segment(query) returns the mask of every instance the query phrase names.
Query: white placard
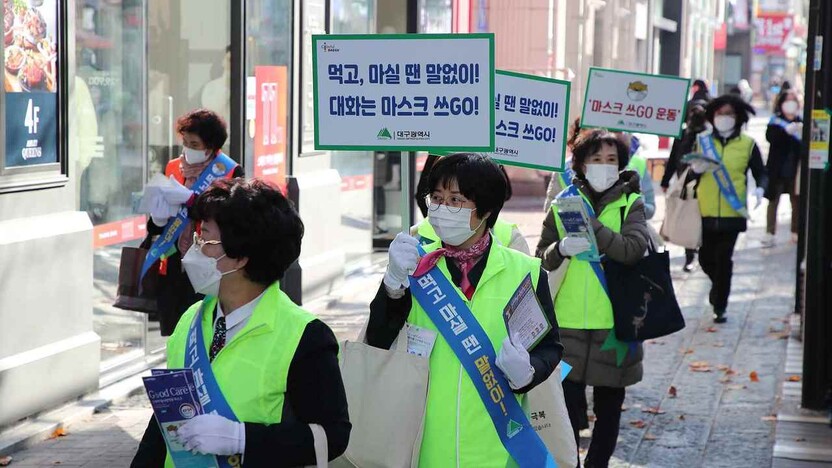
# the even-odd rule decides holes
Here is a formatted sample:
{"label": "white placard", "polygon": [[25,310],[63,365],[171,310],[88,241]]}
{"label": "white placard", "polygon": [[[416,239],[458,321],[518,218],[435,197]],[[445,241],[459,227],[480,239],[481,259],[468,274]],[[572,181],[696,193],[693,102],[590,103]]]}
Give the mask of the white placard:
{"label": "white placard", "polygon": [[491,156],[504,164],[530,168],[561,171],[564,167],[565,152],[568,128],[570,89],[570,82],[510,72],[500,70],[495,73],[495,105],[496,115],[495,124],[496,146]]}
{"label": "white placard", "polygon": [[682,124],[685,120],[686,106],[690,80],[674,76],[654,75],[598,68],[590,68],[581,118],[581,127],[601,127],[616,131],[644,133],[666,136],[677,137],[681,135]]}
{"label": "white placard", "polygon": [[322,149],[361,150],[494,151],[494,110],[492,105],[494,94],[494,34],[438,34],[431,35],[313,35],[315,138],[315,148]]}

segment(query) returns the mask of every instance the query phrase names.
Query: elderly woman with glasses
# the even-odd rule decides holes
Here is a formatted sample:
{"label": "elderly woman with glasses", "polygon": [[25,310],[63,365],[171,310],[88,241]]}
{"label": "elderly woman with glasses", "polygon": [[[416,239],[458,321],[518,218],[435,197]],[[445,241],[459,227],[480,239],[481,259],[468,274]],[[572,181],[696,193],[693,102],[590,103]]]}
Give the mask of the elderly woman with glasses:
{"label": "elderly woman with glasses", "polygon": [[[220,414],[210,414],[210,407],[175,430],[175,440],[187,450],[216,457],[219,466],[240,466],[241,459],[248,466],[303,466],[316,464],[315,431],[322,429],[326,436],[329,456],[332,460],[346,450],[350,428],[345,392],[337,360],[338,346],[334,334],[324,323],[292,302],[277,284],[287,269],[299,256],[304,227],[296,211],[278,189],[263,182],[236,179],[217,181],[196,199],[190,214],[198,229],[182,262],[195,290],[205,295],[205,299],[193,305],[182,317],[167,345],[168,369],[189,368],[203,376],[210,402],[225,401],[232,413],[223,414],[220,403],[213,408]],[[152,417],[132,464],[136,467],[174,466],[157,421]],[[213,391],[208,383],[210,374],[216,381]],[[205,354],[204,359],[199,358],[200,344]]]}
{"label": "elderly woman with glasses", "polygon": [[[522,402],[525,393],[547,379],[559,362],[562,352],[553,304],[540,260],[502,246],[490,232],[502,209],[506,191],[506,180],[498,165],[484,155],[461,153],[441,158],[432,169],[429,179],[430,194],[429,221],[440,240],[420,247],[419,240],[401,232],[390,246],[388,268],[376,297],[371,304],[366,340],[372,346],[389,349],[404,326],[436,337],[429,355],[430,378],[423,440],[421,445],[419,467],[446,466],[452,459],[457,466],[504,467],[517,454],[503,445],[506,426],[499,426],[486,407],[492,400],[482,400],[478,389],[482,379],[477,375],[472,380],[469,360],[482,351],[478,346],[486,346],[495,357],[493,371],[506,381],[504,404],[514,407]],[[529,351],[514,332],[510,338],[503,311],[523,281],[529,282],[551,327]],[[439,312],[420,292],[426,278],[436,279],[448,287],[442,292],[456,301],[454,307],[444,306]],[[474,323],[481,327],[479,339],[472,342]],[[491,363],[481,356],[477,361],[478,368]],[[454,334],[462,338],[463,352]],[[533,429],[522,436],[535,435]]]}

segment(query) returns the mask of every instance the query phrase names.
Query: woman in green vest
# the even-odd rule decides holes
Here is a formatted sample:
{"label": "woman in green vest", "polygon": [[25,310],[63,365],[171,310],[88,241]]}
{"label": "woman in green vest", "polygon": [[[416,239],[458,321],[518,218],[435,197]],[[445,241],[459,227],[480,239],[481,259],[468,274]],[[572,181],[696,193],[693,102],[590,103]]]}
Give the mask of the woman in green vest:
{"label": "woman in green vest", "polygon": [[[194,305],[183,315],[167,345],[168,369],[180,369],[190,365],[200,375],[213,374],[216,380],[215,393],[205,379],[207,391],[196,389],[202,403],[205,392],[211,401],[225,400],[233,413],[232,418],[217,414],[199,414],[173,430],[175,439],[188,450],[217,457],[232,466],[302,466],[317,463],[312,425],[321,426],[326,435],[329,459],[333,459],[345,451],[351,427],[348,416],[346,397],[337,359],[339,349],[334,334],[325,324],[293,303],[278,285],[286,270],[299,256],[304,226],[291,204],[277,188],[256,180],[233,179],[217,181],[197,198],[191,210],[191,217],[197,226],[192,245],[181,261],[196,291],[205,294],[205,299]],[[174,467],[156,419],[152,416],[131,467]],[[204,344],[205,359],[194,359],[199,341],[190,339],[192,329],[194,337],[201,332]]]}
{"label": "woman in green vest", "polygon": [[[759,206],[768,183],[768,176],[758,147],[753,139],[741,130],[755,110],[736,95],[723,95],[710,102],[706,108],[706,118],[710,125],[703,136],[710,136],[713,140],[715,150],[727,175],[720,186],[715,177],[714,166],[706,162],[697,161],[691,162],[691,168],[699,177],[697,192],[702,220],[702,242],[699,252],[699,263],[712,282],[709,299],[713,309],[714,323],[725,323],[733,269],[732,257],[739,234],[747,230],[747,173],[750,168],[757,187],[754,192],[756,199],[755,208]],[[697,141],[697,152],[703,151]]]}
{"label": "woman in green vest", "polygon": [[[579,432],[587,417],[585,393],[587,385],[593,387],[593,409],[597,418],[585,464],[589,467],[606,467],[615,449],[619,429],[621,406],[625,396],[625,387],[638,383],[642,377],[642,348],[640,344],[630,347],[615,340],[613,331],[614,321],[611,303],[592,265],[575,257],[590,248],[589,242],[582,238],[566,236],[554,205],[544,220],[541,237],[536,252],[546,270],[553,271],[559,268],[566,259],[570,259],[560,289],[554,293],[554,304],[564,346],[564,361],[574,367],[563,384],[565,398],[576,441],[579,442]],[[599,252],[608,258],[626,264],[633,264],[643,257],[648,245],[649,234],[645,218],[643,202],[639,194],[639,178],[634,171],[621,171],[627,166],[629,149],[617,136],[601,128],[580,134],[573,148],[572,167],[576,175],[572,186],[592,208],[591,223],[597,242]]]}
{"label": "woman in green vest", "polygon": [[[501,246],[490,233],[503,207],[506,181],[498,165],[485,155],[462,153],[440,158],[430,172],[429,221],[441,240],[421,247],[427,252],[423,261],[436,266],[471,312],[486,334],[497,355],[493,372],[504,373],[514,395],[505,394],[522,402],[524,394],[548,378],[559,362],[562,353],[553,306],[544,271],[540,268],[540,260]],[[474,384],[448,342],[411,292],[411,275],[420,263],[419,240],[401,232],[390,246],[388,268],[378,292],[371,304],[366,337],[367,344],[388,350],[405,323],[436,338],[429,357],[430,377],[424,432],[419,461],[419,467],[449,467],[505,468],[509,455]],[[530,351],[509,338],[502,312],[517,288],[527,277],[531,278],[532,286],[552,327]]]}

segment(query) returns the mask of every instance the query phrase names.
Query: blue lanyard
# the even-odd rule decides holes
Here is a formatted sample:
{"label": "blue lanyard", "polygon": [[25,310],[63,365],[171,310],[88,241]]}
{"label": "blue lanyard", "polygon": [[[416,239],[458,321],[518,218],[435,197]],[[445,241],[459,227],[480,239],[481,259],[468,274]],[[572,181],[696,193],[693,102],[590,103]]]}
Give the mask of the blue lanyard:
{"label": "blue lanyard", "polygon": [[[769,125],[774,125],[781,128],[785,130],[791,122],[786,121],[786,120],[776,116],[772,116],[769,122]],[[801,141],[801,135],[795,135],[790,133],[788,134],[798,141]]]}

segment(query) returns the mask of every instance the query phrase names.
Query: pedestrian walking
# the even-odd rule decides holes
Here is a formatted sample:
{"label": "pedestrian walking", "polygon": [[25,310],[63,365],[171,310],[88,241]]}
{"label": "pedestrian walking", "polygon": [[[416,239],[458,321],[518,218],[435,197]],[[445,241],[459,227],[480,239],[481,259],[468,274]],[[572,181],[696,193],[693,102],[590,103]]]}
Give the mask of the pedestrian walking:
{"label": "pedestrian walking", "polygon": [[[205,295],[205,299],[193,305],[182,317],[167,345],[167,367],[171,369],[190,367],[202,374],[213,373],[217,387],[208,393],[213,401],[225,400],[237,419],[233,420],[217,414],[197,415],[179,428],[175,436],[188,450],[223,457],[241,454],[246,466],[303,466],[316,464],[314,439],[310,424],[321,425],[326,435],[329,459],[334,459],[346,450],[350,429],[346,397],[337,359],[339,348],[333,332],[313,315],[294,304],[280,288],[278,282],[300,253],[304,226],[293,207],[278,189],[258,180],[218,180],[196,199],[190,213],[197,227],[191,246],[182,260],[187,274],[197,291]],[[173,467],[155,416],[150,421],[132,463],[132,467]],[[205,343],[210,343],[209,362],[192,360],[189,336],[202,333]]]}
{"label": "pedestrian walking", "polygon": [[[242,168],[221,151],[228,137],[227,125],[219,115],[207,109],[198,109],[182,115],[176,122],[176,131],[182,142],[182,155],[166,163],[165,176],[175,180],[175,186],[165,190],[164,195],[156,195],[156,199],[148,201],[151,209],[147,230],[149,236],[161,236],[171,231],[181,206],[189,204],[204,187],[205,181],[216,176],[215,170],[222,170],[226,177],[242,177],[244,173]],[[204,297],[196,292],[182,269],[182,256],[190,247],[194,231],[192,223],[183,215],[179,221],[184,227],[179,229],[180,234],[160,253],[164,254],[152,268],[158,268],[159,272],[157,287],[157,304],[162,337],[172,334],[181,316],[191,305]]]}
{"label": "pedestrian walking", "polygon": [[[510,459],[519,456],[505,447],[498,432],[507,429],[502,426],[497,428],[486,406],[501,401],[508,408],[517,408],[526,393],[547,379],[560,360],[563,348],[559,342],[558,327],[545,273],[540,266],[540,260],[501,246],[489,232],[499,217],[505,199],[506,179],[497,164],[485,155],[460,153],[438,159],[429,176],[429,221],[441,240],[421,247],[427,254],[420,259],[419,240],[404,233],[399,234],[390,246],[388,268],[378,292],[371,304],[366,340],[369,345],[388,350],[405,323],[436,338],[429,356],[430,383],[427,398],[423,439],[421,443],[419,467],[435,467],[448,465],[503,468]],[[443,317],[451,311],[464,318],[468,333],[472,332],[469,321],[477,321],[485,335],[474,341],[478,344],[488,342],[498,350],[494,372],[503,372],[513,393],[500,400],[482,399],[476,385],[484,385],[468,377],[470,352],[445,339],[430,317],[441,312]],[[502,312],[519,285],[529,279],[551,328],[529,352],[513,338],[509,338]],[[409,275],[417,276],[436,269],[449,286],[449,293],[462,302],[453,309],[441,311],[430,310],[431,301],[414,300]],[[521,431],[516,435],[524,444],[520,452],[531,453],[546,447],[525,438],[537,437],[533,431]]]}
{"label": "pedestrian walking", "polygon": [[802,120],[799,114],[800,104],[795,90],[789,89],[780,94],[776,103],[777,110],[767,126],[766,139],[770,144],[766,168],[768,172],[769,182],[765,195],[768,200],[766,233],[761,244],[765,247],[772,247],[775,243],[775,239],[777,220],[777,211],[781,195],[788,194],[790,199],[792,213],[791,218],[791,230],[793,243],[797,237],[799,199],[797,193],[797,183],[801,150]]}
{"label": "pedestrian walking", "polygon": [[712,164],[702,161],[694,161],[690,166],[699,179],[697,192],[702,220],[702,244],[699,251],[700,264],[712,283],[709,297],[715,323],[725,323],[733,269],[733,253],[739,234],[747,230],[747,170],[751,170],[757,186],[755,190],[756,206],[760,204],[769,179],[758,147],[753,139],[743,131],[743,127],[754,113],[753,109],[738,96],[723,95],[710,102],[706,108],[706,118],[710,125],[706,132],[698,136],[697,149],[710,159],[720,161],[719,169],[714,170]]}
{"label": "pedestrian walking", "polygon": [[[586,386],[593,386],[593,409],[597,418],[585,464],[594,467],[606,467],[615,449],[618,435],[621,412],[626,387],[639,382],[642,377],[642,347],[638,343],[620,362],[616,352],[605,346],[615,339],[612,305],[595,268],[587,261],[579,260],[576,256],[590,248],[589,241],[567,236],[556,212],[553,208],[544,219],[541,236],[536,252],[546,270],[553,271],[559,268],[565,260],[569,261],[560,289],[554,293],[555,310],[564,346],[564,360],[574,367],[562,385],[576,443],[579,439],[579,432],[586,420]],[[597,128],[578,137],[573,147],[572,168],[576,175],[572,183],[580,195],[592,208],[591,220],[600,253],[618,262],[635,265],[645,254],[650,236],[646,222],[638,175],[633,171],[622,171],[628,163],[629,149],[617,135]]]}

